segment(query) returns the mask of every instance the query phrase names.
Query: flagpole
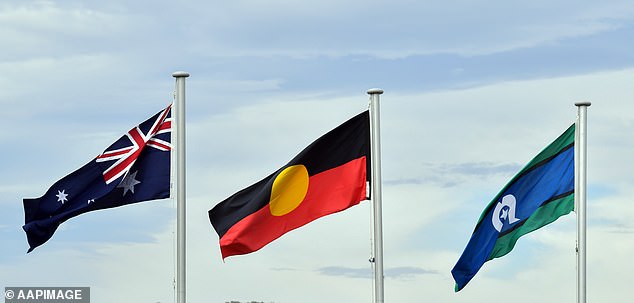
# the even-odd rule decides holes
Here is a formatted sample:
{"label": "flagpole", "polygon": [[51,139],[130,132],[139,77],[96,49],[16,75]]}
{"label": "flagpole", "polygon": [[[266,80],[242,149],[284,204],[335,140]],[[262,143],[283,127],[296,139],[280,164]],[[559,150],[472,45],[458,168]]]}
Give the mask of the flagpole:
{"label": "flagpole", "polygon": [[384,302],[384,286],[383,263],[382,217],[381,191],[380,134],[380,111],[379,100],[383,90],[376,88],[366,91],[370,96],[371,147],[371,184],[372,192],[371,199],[373,202],[373,220],[374,256],[370,259],[374,264],[374,298],[376,303],[380,303]]}
{"label": "flagpole", "polygon": [[587,151],[587,109],[592,103],[586,101],[584,102],[576,102],[574,105],[578,107],[577,126],[576,124],[577,134],[575,144],[575,149],[578,160],[575,161],[575,170],[576,174],[575,178],[577,187],[575,188],[576,202],[575,209],[577,217],[577,303],[586,303],[586,216],[586,209],[587,157],[586,153]]}
{"label": "flagpole", "polygon": [[176,155],[176,163],[177,171],[176,175],[177,211],[177,256],[176,303],[186,303],[186,208],[185,167],[186,169],[185,160],[185,79],[189,77],[189,73],[182,71],[178,71],[171,74],[176,80],[176,104],[175,108],[176,128],[176,143],[175,147]]}

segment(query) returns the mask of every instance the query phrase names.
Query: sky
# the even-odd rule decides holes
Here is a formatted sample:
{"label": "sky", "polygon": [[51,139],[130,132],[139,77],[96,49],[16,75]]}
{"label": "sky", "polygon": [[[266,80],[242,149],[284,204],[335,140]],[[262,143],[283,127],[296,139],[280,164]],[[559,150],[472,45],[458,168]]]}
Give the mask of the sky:
{"label": "sky", "polygon": [[628,160],[634,148],[634,42],[634,4],[629,0],[581,1],[418,0],[222,1],[8,1],[0,3],[0,138],[3,148],[0,175],[0,286],[91,286],[91,302],[174,302],[176,202],[165,199],[83,214],[62,224],[51,240],[27,255],[22,199],[42,196],[53,183],[88,162],[135,125],[152,116],[173,100],[175,70],[191,73],[186,81],[187,225],[187,302],[263,301],[279,303],[372,302],[371,239],[371,203],[367,201],[294,230],[256,252],[222,260],[217,237],[206,212],[225,198],[279,169],[308,144],[369,106],[367,89],[381,87],[381,118],[385,302],[488,302],[492,300],[576,302],[575,213],[521,238],[510,254],[486,263],[466,288],[456,294],[450,272],[462,252],[484,207],[525,164],[576,120],[575,102],[588,100],[588,170],[587,301],[616,302],[629,297],[627,278],[634,268],[630,258],[634,250],[634,177],[634,162]]}

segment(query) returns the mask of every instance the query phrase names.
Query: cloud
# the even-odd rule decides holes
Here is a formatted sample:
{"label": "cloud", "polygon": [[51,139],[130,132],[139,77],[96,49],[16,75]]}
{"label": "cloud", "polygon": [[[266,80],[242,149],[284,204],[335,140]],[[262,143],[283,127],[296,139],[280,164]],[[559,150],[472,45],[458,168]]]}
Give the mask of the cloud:
{"label": "cloud", "polygon": [[510,175],[517,172],[521,169],[521,165],[517,164],[510,164],[487,162],[466,162],[462,163],[423,163],[422,166],[425,173],[425,177],[404,179],[389,179],[382,182],[386,185],[398,185],[413,184],[417,185],[426,184],[434,184],[446,187],[452,187],[457,185],[465,179],[474,177],[485,178],[496,175]]}
{"label": "cloud", "polygon": [[[317,270],[319,274],[329,276],[341,276],[351,278],[373,279],[373,271],[369,268],[354,268],[338,266],[331,266],[329,267],[322,267]],[[397,279],[411,279],[418,275],[439,274],[437,270],[429,270],[417,267],[404,266],[406,267],[399,267],[387,268],[383,271],[386,278]]]}
{"label": "cloud", "polygon": [[[90,53],[103,52],[107,49],[112,50],[115,41],[129,36],[133,17],[84,6],[66,5],[50,1],[37,1],[28,3],[10,4],[6,3],[0,6],[0,36],[3,41],[11,41],[11,47],[2,53],[0,61],[18,61],[34,56],[60,57],[68,56],[69,45],[73,46],[71,55],[79,53]],[[46,48],[46,52],[42,53],[42,48]]]}
{"label": "cloud", "polygon": [[575,120],[574,101],[589,100],[594,104],[589,110],[589,269],[594,301],[614,301],[627,296],[627,280],[610,278],[628,275],[632,243],[623,240],[631,231],[632,166],[634,93],[632,44],[634,7],[629,0],[588,2],[540,0],[522,3],[503,1],[323,1],[301,2],[287,0],[206,2],[106,1],[5,1],[0,4],[0,38],[6,46],[0,56],[0,105],[0,138],[4,144],[2,186],[0,232],[6,241],[0,260],[0,281],[40,284],[83,282],[95,290],[95,303],[128,301],[167,302],[173,299],[174,240],[173,207],[142,204],[88,214],[69,220],[50,242],[27,256],[23,230],[21,198],[41,195],[53,182],[87,162],[126,131],[172,100],[173,82],[171,72],[181,69],[192,73],[187,81],[188,205],[188,297],[193,301],[223,302],[237,297],[269,302],[366,302],[371,299],[367,256],[370,225],[370,202],[320,219],[285,235],[254,254],[221,259],[217,239],[206,213],[216,203],[281,166],[309,143],[367,106],[366,89],[377,86],[386,90],[382,98],[382,158],[384,184],[385,255],[394,262],[386,269],[386,292],[392,302],[424,297],[436,302],[488,301],[496,289],[516,294],[517,302],[533,302],[546,295],[554,301],[566,301],[574,291],[574,235],[561,220],[519,242],[513,253],[487,264],[469,287],[456,296],[449,274],[486,202],[531,158]]}
{"label": "cloud", "polygon": [[417,267],[412,267],[409,266],[405,267],[401,267],[385,268],[385,276],[388,278],[407,280],[412,279],[417,276],[422,275],[436,275],[441,274],[436,270],[429,270]]}
{"label": "cloud", "polygon": [[440,172],[453,173],[465,175],[467,176],[484,177],[491,175],[502,174],[507,174],[518,171],[522,166],[518,164],[502,164],[490,162],[477,162],[473,163],[443,164],[439,165],[432,163],[428,163],[428,166],[435,169]]}
{"label": "cloud", "polygon": [[611,233],[620,234],[634,234],[634,228],[627,226],[615,226],[614,228],[607,231],[607,232]]}
{"label": "cloud", "polygon": [[[556,43],[563,40],[590,36],[615,30],[627,25],[634,15],[632,8],[624,0],[606,4],[566,2],[547,3],[548,10],[535,3],[510,3],[502,1],[463,1],[450,3],[427,1],[370,1],[348,1],[344,4],[338,1],[321,1],[317,3],[295,3],[281,0],[268,2],[264,5],[248,2],[232,2],[216,6],[213,12],[203,10],[195,18],[202,27],[192,29],[196,35],[207,35],[207,39],[197,39],[197,43],[216,49],[215,55],[242,56],[279,56],[299,58],[326,56],[336,57],[365,55],[391,59],[436,54],[454,54],[462,56],[479,56]],[[240,23],[229,17],[238,12],[243,18]]]}
{"label": "cloud", "polygon": [[328,267],[324,267],[317,270],[321,275],[334,276],[342,276],[350,278],[361,278],[368,279],[372,278],[372,270],[369,268],[352,268],[336,266],[332,266]]}
{"label": "cloud", "polygon": [[290,272],[294,271],[298,271],[298,269],[292,268],[274,267],[276,268],[271,268],[271,270],[276,271],[290,271]]}

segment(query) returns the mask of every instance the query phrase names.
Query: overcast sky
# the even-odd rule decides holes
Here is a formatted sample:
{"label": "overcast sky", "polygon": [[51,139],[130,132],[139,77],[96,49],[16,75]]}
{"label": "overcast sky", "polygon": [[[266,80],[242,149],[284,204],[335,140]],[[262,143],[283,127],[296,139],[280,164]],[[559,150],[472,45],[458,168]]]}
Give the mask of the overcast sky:
{"label": "overcast sky", "polygon": [[487,263],[463,291],[454,294],[450,271],[462,252],[483,209],[516,172],[576,120],[575,101],[592,101],[588,116],[588,301],[617,302],[630,297],[628,278],[634,269],[631,257],[634,252],[634,160],[634,39],[634,3],[630,0],[582,1],[417,0],[223,1],[6,1],[0,3],[0,138],[3,147],[0,178],[0,286],[89,286],[93,302],[170,302],[174,301],[175,249],[175,201],[159,200],[84,214],[62,224],[51,240],[27,255],[22,198],[42,196],[53,183],[93,159],[128,130],[172,102],[175,70],[190,72],[187,82],[187,294],[189,302],[261,301],[281,303],[372,302],[372,274],[370,266],[371,208],[368,202],[318,220],[289,233],[255,253],[221,260],[218,237],[207,218],[207,211],[223,199],[277,170],[315,139],[368,107],[367,88],[382,87],[381,105],[385,302],[485,302],[510,299],[517,303],[540,302],[576,302],[575,214],[566,215],[552,224],[521,238],[511,254]]}

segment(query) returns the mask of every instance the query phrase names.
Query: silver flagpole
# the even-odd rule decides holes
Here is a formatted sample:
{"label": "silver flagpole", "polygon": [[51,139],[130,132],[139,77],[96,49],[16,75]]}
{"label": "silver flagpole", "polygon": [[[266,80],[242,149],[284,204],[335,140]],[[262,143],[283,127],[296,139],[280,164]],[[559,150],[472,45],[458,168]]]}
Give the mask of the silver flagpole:
{"label": "silver flagpole", "polygon": [[373,203],[373,221],[374,255],[371,259],[374,265],[374,296],[375,302],[380,303],[384,302],[384,285],[383,262],[382,218],[381,185],[381,173],[380,134],[380,111],[379,100],[383,90],[376,88],[366,91],[370,96],[371,151],[371,184],[372,192],[371,199]]}
{"label": "silver flagpole", "polygon": [[586,151],[587,153],[587,108],[592,104],[589,102],[578,102],[574,105],[578,107],[577,125],[576,126],[577,134],[575,144],[575,152],[579,159],[575,161],[575,181],[576,185],[575,192],[576,199],[577,231],[577,303],[586,303],[586,211],[587,159]]}
{"label": "silver flagpole", "polygon": [[175,115],[172,116],[176,118],[176,143],[175,147],[176,155],[176,163],[177,171],[176,175],[177,211],[177,260],[176,303],[186,303],[186,202],[186,196],[185,179],[186,175],[185,146],[185,79],[189,77],[189,73],[181,71],[173,72],[172,76],[176,79],[176,98]]}

